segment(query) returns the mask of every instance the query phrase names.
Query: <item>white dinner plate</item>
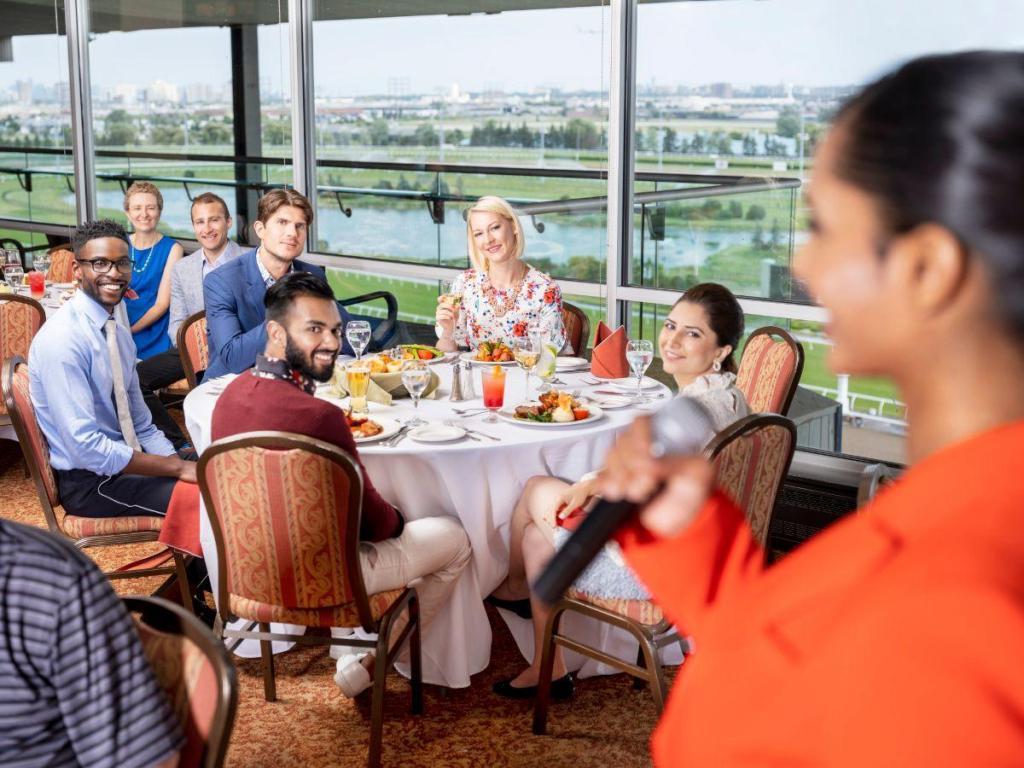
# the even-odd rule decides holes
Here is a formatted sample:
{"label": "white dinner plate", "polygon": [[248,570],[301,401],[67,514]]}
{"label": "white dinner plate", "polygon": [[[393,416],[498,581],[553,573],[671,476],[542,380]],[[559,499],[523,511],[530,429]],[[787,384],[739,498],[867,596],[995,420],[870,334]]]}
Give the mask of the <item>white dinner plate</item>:
{"label": "white dinner plate", "polygon": [[585,406],[590,413],[587,419],[568,422],[541,422],[525,419],[519,419],[514,416],[514,411],[509,411],[501,410],[496,413],[498,417],[508,422],[522,426],[544,428],[564,428],[588,425],[602,418],[603,412],[601,408],[595,405],[589,403]]}
{"label": "white dinner plate", "polygon": [[515,366],[516,364],[515,360],[502,362],[480,361],[475,359],[475,352],[468,351],[460,354],[458,359],[471,364],[481,366],[490,365]]}
{"label": "white dinner plate", "polygon": [[590,362],[584,358],[578,357],[556,357],[556,371],[561,372],[567,372],[585,369],[590,367]]}
{"label": "white dinner plate", "polygon": [[358,437],[353,433],[353,440],[358,444],[370,443],[385,439],[394,435],[400,430],[402,426],[398,421],[394,419],[371,416],[371,420],[381,425],[383,431],[378,434],[368,437]]}
{"label": "white dinner plate", "polygon": [[[636,388],[636,379],[633,377],[614,379],[607,381],[611,386],[624,391],[630,391],[635,392]],[[645,376],[642,380],[641,388],[644,390],[654,389],[659,387],[659,382],[652,378]]]}
{"label": "white dinner plate", "polygon": [[74,287],[74,283],[50,283],[50,287],[60,290],[69,290]]}
{"label": "white dinner plate", "polygon": [[600,396],[587,396],[587,403],[593,403],[603,410],[612,410],[629,407],[634,404],[633,398],[625,395],[604,395]]}
{"label": "white dinner plate", "polygon": [[438,443],[449,442],[461,439],[466,435],[466,430],[460,427],[441,424],[424,424],[409,431],[408,436],[415,441],[427,443]]}

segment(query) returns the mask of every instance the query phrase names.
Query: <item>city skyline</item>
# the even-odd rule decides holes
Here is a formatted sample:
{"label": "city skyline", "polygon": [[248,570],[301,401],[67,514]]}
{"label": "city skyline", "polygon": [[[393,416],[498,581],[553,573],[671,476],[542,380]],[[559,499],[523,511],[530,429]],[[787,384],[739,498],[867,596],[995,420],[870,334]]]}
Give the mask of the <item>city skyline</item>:
{"label": "city skyline", "polygon": [[[641,85],[690,86],[723,82],[738,85],[793,83],[803,86],[847,86],[865,82],[906,59],[924,53],[975,47],[1024,48],[1024,4],[1013,0],[975,0],[966,14],[964,0],[904,0],[898,7],[887,0],[864,0],[856,4],[810,0],[779,0],[775,2],[716,2],[643,4],[639,13],[637,79]],[[453,17],[429,16],[314,22],[314,64],[318,97],[363,96],[389,93],[395,81],[408,82],[409,93],[430,93],[458,83],[464,91],[528,92],[545,86],[573,92],[608,90],[608,8],[589,7]],[[231,77],[227,29],[208,27],[97,34],[89,47],[93,87],[142,86],[160,80],[180,85],[227,82]],[[38,83],[66,81],[66,49],[63,38],[52,35],[13,38],[13,62],[0,63],[0,90],[26,78]],[[268,92],[281,92],[288,82],[287,31],[283,24],[259,29],[260,76]],[[536,51],[551,51],[552,60]]]}

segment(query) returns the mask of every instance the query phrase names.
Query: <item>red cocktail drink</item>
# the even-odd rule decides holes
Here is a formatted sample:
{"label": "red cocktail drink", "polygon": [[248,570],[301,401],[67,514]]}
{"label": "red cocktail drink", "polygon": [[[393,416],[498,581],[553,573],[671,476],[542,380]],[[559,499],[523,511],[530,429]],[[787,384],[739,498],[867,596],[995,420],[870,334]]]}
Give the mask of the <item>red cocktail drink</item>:
{"label": "red cocktail drink", "polygon": [[45,296],[45,276],[42,272],[33,271],[26,274],[26,280],[29,286],[31,295],[37,298]]}
{"label": "red cocktail drink", "polygon": [[486,420],[490,422],[496,421],[495,412],[502,407],[505,387],[505,372],[502,367],[496,365],[483,373],[482,378],[483,401],[485,406],[490,412]]}

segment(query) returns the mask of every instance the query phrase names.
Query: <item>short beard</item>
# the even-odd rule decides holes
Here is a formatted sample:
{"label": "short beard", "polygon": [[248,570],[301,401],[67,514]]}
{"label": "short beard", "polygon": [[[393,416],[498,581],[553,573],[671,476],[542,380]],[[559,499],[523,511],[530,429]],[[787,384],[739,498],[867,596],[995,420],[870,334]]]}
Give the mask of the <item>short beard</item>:
{"label": "short beard", "polygon": [[300,349],[294,346],[290,337],[286,337],[285,358],[290,366],[304,376],[318,382],[326,382],[330,380],[333,374],[333,363],[324,373],[318,372],[312,367],[312,354],[308,361]]}

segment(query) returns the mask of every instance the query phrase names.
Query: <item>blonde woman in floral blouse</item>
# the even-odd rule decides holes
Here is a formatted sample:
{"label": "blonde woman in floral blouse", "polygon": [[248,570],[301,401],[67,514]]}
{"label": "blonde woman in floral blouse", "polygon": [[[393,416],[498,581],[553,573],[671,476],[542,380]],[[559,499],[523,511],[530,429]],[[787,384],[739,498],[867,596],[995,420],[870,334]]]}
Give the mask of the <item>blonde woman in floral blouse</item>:
{"label": "blonde woman in floral blouse", "polygon": [[461,304],[454,307],[440,302],[436,314],[439,335],[438,348],[452,352],[461,347],[477,348],[483,341],[501,341],[511,346],[514,338],[524,336],[532,327],[540,332],[559,350],[565,345],[565,333],[562,318],[562,302],[560,288],[550,277],[522,261],[525,242],[520,222],[508,202],[498,197],[486,196],[477,201],[467,214],[467,241],[472,268],[460,274],[453,282],[450,294],[461,296]]}

